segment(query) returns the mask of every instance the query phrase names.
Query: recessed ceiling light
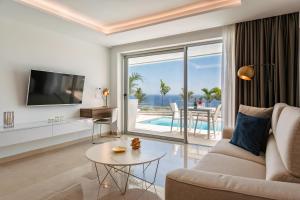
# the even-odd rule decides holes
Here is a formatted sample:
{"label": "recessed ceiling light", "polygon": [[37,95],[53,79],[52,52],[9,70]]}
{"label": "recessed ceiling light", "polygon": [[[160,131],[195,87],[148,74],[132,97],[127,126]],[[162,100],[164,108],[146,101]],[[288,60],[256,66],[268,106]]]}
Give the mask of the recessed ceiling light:
{"label": "recessed ceiling light", "polygon": [[16,1],[33,7],[52,14],[77,23],[102,33],[107,34],[112,34],[117,32],[121,32],[142,27],[164,22],[174,20],[180,18],[186,17],[211,11],[224,8],[241,5],[241,0],[213,0],[201,1],[174,9],[159,13],[148,16],[145,16],[126,21],[104,26],[104,25],[97,21],[82,14],[63,6],[63,5],[53,2],[42,0],[14,0]]}

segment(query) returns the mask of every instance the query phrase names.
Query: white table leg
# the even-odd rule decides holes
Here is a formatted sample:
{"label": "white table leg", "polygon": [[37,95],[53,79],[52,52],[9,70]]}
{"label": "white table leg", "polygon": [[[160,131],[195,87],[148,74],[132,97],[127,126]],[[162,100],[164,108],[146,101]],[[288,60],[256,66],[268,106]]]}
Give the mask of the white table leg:
{"label": "white table leg", "polygon": [[[145,162],[143,165],[143,178],[137,176],[131,173],[131,166],[125,166],[121,168],[117,168],[116,166],[108,165],[103,165],[106,170],[106,173],[103,179],[101,181],[99,170],[96,163],[95,162],[95,167],[97,174],[98,182],[101,189],[101,186],[109,175],[112,179],[115,184],[123,196],[124,195],[125,195],[127,191],[129,179],[130,176],[142,181],[145,183],[145,189],[142,187],[146,192],[152,185],[154,188],[156,193],[156,190],[155,183],[156,179],[158,170],[160,160],[161,159],[157,160],[154,176],[152,181],[150,181],[146,180],[146,178],[145,173],[148,168],[154,161],[145,164],[148,166],[144,167]],[[117,172],[121,172],[121,173],[126,175],[126,179],[124,188],[121,187],[123,186],[120,186],[116,179],[111,172],[113,170],[115,170]],[[130,168],[127,170],[129,171],[122,170],[126,167]]]}
{"label": "white table leg", "polygon": [[208,139],[210,139],[210,110],[208,110],[207,125],[208,123]]}

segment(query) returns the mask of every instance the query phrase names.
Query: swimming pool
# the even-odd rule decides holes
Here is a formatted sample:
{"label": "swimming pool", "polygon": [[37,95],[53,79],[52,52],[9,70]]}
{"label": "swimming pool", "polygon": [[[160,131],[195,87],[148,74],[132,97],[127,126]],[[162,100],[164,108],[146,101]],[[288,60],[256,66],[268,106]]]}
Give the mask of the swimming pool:
{"label": "swimming pool", "polygon": [[[168,117],[158,117],[160,118],[156,118],[148,120],[146,120],[138,123],[154,125],[164,126],[168,126],[170,127],[172,122],[172,118]],[[208,129],[208,125],[206,121],[202,121],[202,123],[199,121],[197,125],[197,129],[206,130]],[[178,120],[174,120],[173,127],[180,127],[180,122]],[[221,122],[218,122],[216,127],[216,131],[221,131]],[[210,126],[211,130],[212,130],[212,125]],[[194,129],[194,124],[192,126]],[[194,122],[195,124],[195,119]]]}

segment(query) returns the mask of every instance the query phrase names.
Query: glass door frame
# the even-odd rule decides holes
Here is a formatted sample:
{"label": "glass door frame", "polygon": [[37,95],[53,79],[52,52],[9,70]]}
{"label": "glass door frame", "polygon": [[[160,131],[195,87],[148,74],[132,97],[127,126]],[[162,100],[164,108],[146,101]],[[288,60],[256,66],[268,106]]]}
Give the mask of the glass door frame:
{"label": "glass door frame", "polygon": [[[122,54],[123,68],[123,84],[124,82],[123,89],[123,103],[122,101],[123,109],[123,129],[125,134],[149,137],[160,139],[163,139],[171,141],[183,142],[187,144],[188,143],[188,48],[191,47],[219,43],[223,43],[222,39],[209,40],[211,41],[199,42],[190,44],[180,45],[172,47],[163,48],[138,52],[130,53],[126,54]],[[184,77],[183,92],[184,101],[183,108],[183,138],[177,138],[165,136],[155,135],[146,134],[142,133],[128,131],[127,123],[128,121],[128,76],[129,78],[128,69],[128,59],[132,58],[170,53],[176,53],[183,52],[183,79]]]}
{"label": "glass door frame", "polygon": [[[123,103],[124,111],[124,119],[123,121],[125,134],[135,135],[142,136],[151,137],[159,139],[164,139],[172,141],[184,142],[187,139],[184,133],[185,133],[185,128],[187,131],[187,126],[184,120],[183,126],[183,134],[184,138],[177,138],[166,136],[154,135],[128,131],[127,125],[128,119],[128,89],[128,76],[129,78],[128,71],[129,67],[128,65],[128,61],[130,58],[134,58],[148,56],[164,54],[173,53],[183,53],[183,60],[186,60],[185,57],[186,56],[185,51],[186,51],[184,47],[177,47],[175,48],[161,49],[148,52],[144,52],[128,55],[123,55],[124,67],[124,89],[123,87],[124,95],[123,93],[124,99],[124,105]],[[187,93],[186,95],[184,91],[184,110],[183,119],[185,120],[187,113],[186,105]],[[185,92],[186,82],[185,76],[188,75],[184,72],[186,71],[185,62],[184,61],[183,68],[184,73],[183,78],[184,82],[183,87]]]}

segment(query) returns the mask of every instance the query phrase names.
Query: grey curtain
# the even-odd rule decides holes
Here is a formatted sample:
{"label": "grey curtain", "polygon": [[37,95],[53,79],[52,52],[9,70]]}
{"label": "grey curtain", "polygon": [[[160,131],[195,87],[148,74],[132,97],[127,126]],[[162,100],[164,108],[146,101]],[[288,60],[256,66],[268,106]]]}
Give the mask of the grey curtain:
{"label": "grey curtain", "polygon": [[[299,13],[293,13],[284,15],[240,23],[236,24],[236,46],[235,50],[236,64],[236,73],[241,66],[253,64],[255,69],[255,77],[250,81],[245,81],[236,77],[236,112],[237,112],[239,105],[242,104],[259,107],[270,107],[279,102],[284,102],[290,105],[299,106],[299,55],[298,51],[299,45]],[[275,66],[268,66],[273,63]]]}

